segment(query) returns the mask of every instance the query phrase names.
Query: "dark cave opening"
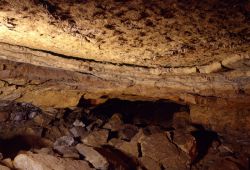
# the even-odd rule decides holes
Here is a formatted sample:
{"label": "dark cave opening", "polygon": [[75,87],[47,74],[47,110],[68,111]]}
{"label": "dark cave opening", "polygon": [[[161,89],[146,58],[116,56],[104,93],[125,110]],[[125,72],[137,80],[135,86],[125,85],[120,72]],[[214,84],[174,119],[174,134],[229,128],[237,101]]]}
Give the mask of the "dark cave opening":
{"label": "dark cave opening", "polygon": [[[118,113],[122,115],[124,123],[130,123],[135,124],[138,126],[155,125],[160,126],[164,128],[170,128],[172,121],[174,113],[186,111],[189,112],[189,108],[188,105],[183,105],[176,103],[168,101],[161,100],[155,101],[134,101],[115,99],[109,99],[104,103],[97,106],[91,109],[91,114],[95,117],[106,120],[108,120],[113,114]],[[91,105],[90,101],[82,99],[78,106],[88,107]]]}

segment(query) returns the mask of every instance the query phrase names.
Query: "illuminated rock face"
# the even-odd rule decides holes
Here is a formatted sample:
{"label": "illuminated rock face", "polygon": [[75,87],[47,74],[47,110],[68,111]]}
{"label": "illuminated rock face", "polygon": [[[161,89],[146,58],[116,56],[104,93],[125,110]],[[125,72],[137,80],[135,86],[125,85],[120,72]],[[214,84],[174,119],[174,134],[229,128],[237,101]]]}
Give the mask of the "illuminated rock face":
{"label": "illuminated rock face", "polygon": [[[248,104],[249,98],[249,27],[249,3],[238,1],[231,2],[213,1],[152,1],[76,1],[72,2],[51,0],[47,1],[31,0],[16,1],[5,0],[0,2],[0,76],[1,98],[7,100],[14,100],[30,102],[38,105],[64,107],[76,105],[83,94],[86,98],[98,98],[102,96],[125,98],[148,99],[169,99],[177,102],[197,104],[219,103],[223,104],[232,103]],[[19,64],[14,62],[26,63]]]}
{"label": "illuminated rock face", "polygon": [[[132,100],[169,100],[182,104],[188,105],[190,109],[190,118],[193,124],[200,125],[207,129],[215,131],[235,146],[235,139],[239,139],[241,150],[249,153],[249,135],[250,74],[250,3],[246,1],[184,1],[171,0],[167,1],[146,1],[142,0],[126,1],[109,0],[101,1],[77,1],[69,2],[62,0],[24,0],[20,1],[8,0],[1,0],[0,5],[0,101],[4,100],[31,103],[40,107],[48,107],[63,108],[77,106],[81,99],[90,99],[93,104],[100,104],[110,98]],[[143,157],[143,161],[152,159]],[[242,141],[247,144],[243,146]]]}
{"label": "illuminated rock face", "polygon": [[95,99],[97,103],[104,101],[108,98],[119,98],[131,100],[153,100],[166,99],[180,103],[211,107],[215,105],[245,108],[250,102],[250,67],[249,3],[237,1],[232,2],[212,1],[207,2],[183,1],[98,1],[76,1],[69,3],[65,1],[33,1],[29,0],[17,1],[6,0],[0,2],[0,100],[14,100],[24,102],[30,102],[38,106],[55,107],[67,107],[76,106],[81,98]]}
{"label": "illuminated rock face", "polygon": [[[205,65],[221,61],[231,56],[238,55],[246,56],[249,52],[249,3],[238,0],[229,2],[216,0],[210,1],[184,1],[172,0],[167,2],[163,0],[147,1],[143,0],[125,1],[108,0],[102,1],[78,1],[70,2],[59,0],[23,0],[19,1],[7,0],[2,0],[0,6],[0,38],[1,42],[29,47],[35,49],[40,49],[82,59],[88,59],[96,61],[118,63],[154,67],[188,67]],[[220,67],[215,64],[214,67]]]}

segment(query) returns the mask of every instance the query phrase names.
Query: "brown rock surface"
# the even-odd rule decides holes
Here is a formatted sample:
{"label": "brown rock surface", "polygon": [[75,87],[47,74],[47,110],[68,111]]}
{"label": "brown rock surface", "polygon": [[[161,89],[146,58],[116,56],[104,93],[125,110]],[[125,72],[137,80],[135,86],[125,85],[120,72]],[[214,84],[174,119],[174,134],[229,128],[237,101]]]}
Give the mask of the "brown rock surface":
{"label": "brown rock surface", "polygon": [[1,165],[0,164],[0,169],[3,170],[9,170],[11,169],[5,166]]}
{"label": "brown rock surface", "polygon": [[[24,0],[20,1],[4,0],[0,5],[1,9],[0,18],[1,25],[0,38],[1,42],[25,46],[36,49],[51,51],[57,53],[75,57],[100,61],[148,66],[158,66],[177,67],[201,65],[220,60],[229,55],[236,54],[246,54],[249,49],[249,20],[246,8],[244,8],[240,1],[204,1],[200,2],[192,1],[188,2],[184,1],[175,0],[167,2],[163,0],[157,1],[145,1],[141,0],[131,1],[117,1],[113,0],[101,1],[76,1],[69,3],[65,1],[54,0],[46,1],[38,1]],[[205,69],[205,72],[212,69]]]}
{"label": "brown rock surface", "polygon": [[189,160],[186,154],[177,148],[174,144],[170,142],[166,135],[162,133],[156,133],[149,136],[142,136],[139,141],[140,141],[142,156],[146,156],[160,163],[164,168],[169,169],[188,169]]}
{"label": "brown rock surface", "polygon": [[[79,100],[83,95],[87,98],[99,98],[103,96],[135,99],[168,99],[183,103],[202,104],[221,103],[219,104],[238,103],[249,104],[249,21],[247,5],[239,0],[233,2],[221,1],[187,2],[175,0],[169,2],[163,1],[145,1],[141,0],[121,2],[112,0],[104,1],[86,1],[82,2],[76,1],[69,3],[57,0],[41,1],[22,0],[22,1],[5,0],[0,2],[0,57],[1,61],[0,68],[0,97],[4,100],[13,100],[30,102],[42,106],[65,107],[77,105]],[[9,60],[28,64],[13,63],[4,60]],[[40,68],[26,64],[36,65]]]}
{"label": "brown rock surface", "polygon": [[121,115],[117,113],[118,114],[114,114],[110,119],[103,127],[103,128],[108,129],[110,129],[112,131],[117,131],[121,129],[123,123],[122,118],[122,116]]}
{"label": "brown rock surface", "polygon": [[[0,109],[1,137],[12,137],[16,134],[29,134],[47,137],[51,140],[55,140],[59,137],[72,134],[76,138],[82,138],[82,142],[90,146],[98,146],[101,151],[108,154],[116,149],[132,157],[136,157],[148,167],[172,169],[188,169],[191,162],[197,165],[212,145],[214,138],[205,143],[204,154],[199,147],[203,145],[202,134],[216,136],[218,145],[222,143],[230,150],[230,158],[239,156],[235,152],[250,154],[250,148],[250,107],[250,29],[249,2],[244,0],[226,1],[217,0],[193,1],[173,0],[169,1],[159,0],[146,1],[142,0],[127,1],[115,0],[96,1],[36,0],[0,0],[0,106],[3,101],[27,102],[43,108],[67,108],[65,113],[50,113],[45,117],[41,116],[41,112],[32,111],[28,112],[13,109],[20,108],[16,104],[7,112]],[[174,109],[170,107],[164,110],[156,108],[150,113],[141,114],[137,119],[131,120],[133,116],[123,120],[119,117],[113,116],[109,121],[97,119],[84,122],[84,126],[76,127],[71,124],[80,117],[66,117],[73,107],[85,107],[79,112],[70,113],[80,115],[86,111],[86,116],[80,121],[85,121],[96,105],[100,105],[112,97],[131,101],[140,100],[146,101],[168,100],[184,105],[183,109]],[[215,169],[221,164],[230,169],[237,169],[237,165],[226,159],[228,155],[219,157],[217,162],[213,159],[214,166],[207,161],[208,165]],[[21,154],[18,158],[34,160],[41,154]],[[107,143],[111,144],[115,148],[101,148]],[[105,115],[101,110],[99,114],[109,119],[110,114]],[[32,122],[33,117],[36,123],[25,126],[26,122]],[[29,104],[24,104],[24,110],[29,110]],[[137,115],[138,109],[134,108],[132,114]],[[157,112],[163,113],[158,118]],[[8,127],[15,125],[13,129]],[[62,159],[54,157],[51,159]],[[106,163],[104,169],[108,167]]]}
{"label": "brown rock surface", "polygon": [[174,131],[173,139],[173,143],[175,144],[183,151],[188,155],[190,156],[191,160],[194,160],[196,157],[198,152],[197,150],[196,141],[195,137],[194,137],[190,134],[184,132],[178,131]]}
{"label": "brown rock surface", "polygon": [[86,161],[78,160],[64,159],[50,155],[44,154],[40,154],[26,153],[24,154],[19,154],[14,160],[14,164],[15,168],[19,169],[32,170],[52,170],[50,169],[59,170],[66,170],[64,169],[71,170],[83,170],[81,169],[91,170],[91,169]]}
{"label": "brown rock surface", "polygon": [[11,100],[31,102],[36,105],[43,106],[64,107],[77,105],[82,95],[87,98],[100,98],[101,96],[116,97],[128,99],[170,99],[174,101],[198,104],[209,105],[218,103],[222,105],[233,104],[239,104],[248,105],[250,100],[248,91],[250,87],[248,71],[236,71],[206,75],[201,74],[181,75],[170,75],[166,76],[160,75],[157,76],[144,71],[139,75],[130,73],[130,79],[124,72],[118,75],[109,74],[109,78],[99,77],[106,72],[94,75],[62,70],[34,66],[27,64],[23,64],[1,60],[1,64],[5,65],[5,69],[0,71],[0,81],[5,83],[3,87],[0,87],[1,92],[0,96],[2,100]]}
{"label": "brown rock surface", "polygon": [[154,160],[153,159],[146,156],[145,156],[141,158],[140,159],[141,163],[143,164],[145,168],[149,170],[154,170],[152,169],[157,170],[161,170],[160,164],[158,163]]}
{"label": "brown rock surface", "polygon": [[250,126],[250,108],[248,107],[241,108],[233,107],[227,106],[229,107],[222,107],[218,106],[210,107],[205,107],[197,106],[193,105],[191,109],[190,115],[193,123],[195,123],[203,125],[209,129],[211,129],[221,134],[221,135],[225,135],[233,137],[236,137],[240,139],[249,139],[250,133],[249,134]]}
{"label": "brown rock surface", "polygon": [[81,141],[85,144],[89,146],[97,147],[103,145],[107,143],[108,135],[109,135],[109,131],[104,129],[100,129],[102,130],[97,130],[92,132],[86,136],[81,139]]}
{"label": "brown rock surface", "polygon": [[198,106],[191,106],[191,110],[190,115],[193,123],[204,126],[206,129],[211,130],[218,133],[229,148],[236,151],[249,154],[250,152],[250,136],[249,132],[250,128],[250,113],[249,106],[239,107],[232,107],[230,106],[224,107],[218,106],[211,107],[203,106],[204,107]]}
{"label": "brown rock surface", "polygon": [[93,148],[91,147],[89,147],[83,144],[78,144],[76,147],[76,148],[80,154],[83,154],[81,155],[85,156],[85,160],[89,161],[95,168],[103,170],[107,170],[109,165],[108,161],[99,153]]}

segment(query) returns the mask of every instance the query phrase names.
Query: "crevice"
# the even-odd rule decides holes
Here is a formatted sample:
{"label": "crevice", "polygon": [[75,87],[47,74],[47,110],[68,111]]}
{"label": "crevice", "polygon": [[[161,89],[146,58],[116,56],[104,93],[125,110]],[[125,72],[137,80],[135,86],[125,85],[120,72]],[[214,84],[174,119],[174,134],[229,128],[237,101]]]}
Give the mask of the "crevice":
{"label": "crevice", "polygon": [[160,168],[161,170],[165,170],[164,166],[161,164],[160,163]]}
{"label": "crevice", "polygon": [[191,124],[199,130],[193,131],[191,133],[195,138],[196,139],[197,149],[198,153],[196,157],[191,163],[191,165],[194,165],[204,158],[204,156],[208,153],[208,149],[211,147],[212,143],[212,142],[217,141],[219,142],[219,137],[217,133],[213,131],[209,130],[206,130],[202,125],[198,124]]}
{"label": "crevice", "polygon": [[142,152],[141,145],[140,143],[137,143],[138,154],[138,158],[139,158],[143,156]]}

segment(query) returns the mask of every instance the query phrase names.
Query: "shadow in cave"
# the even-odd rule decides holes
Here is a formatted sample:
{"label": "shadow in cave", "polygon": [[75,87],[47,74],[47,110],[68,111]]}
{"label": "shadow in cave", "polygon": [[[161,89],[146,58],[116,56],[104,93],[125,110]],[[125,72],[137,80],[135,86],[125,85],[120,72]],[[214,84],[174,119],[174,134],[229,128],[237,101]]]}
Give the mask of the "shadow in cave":
{"label": "shadow in cave", "polygon": [[138,165],[138,163],[135,158],[130,157],[126,154],[119,150],[111,146],[107,145],[104,145],[100,148],[95,148],[98,152],[106,158],[110,164],[109,169],[110,170],[118,169],[129,170],[136,170]]}
{"label": "shadow in cave", "polygon": [[0,153],[2,153],[4,159],[5,158],[9,158],[14,159],[17,154],[21,151],[27,151],[33,148],[40,149],[38,148],[46,147],[46,144],[42,142],[40,137],[31,135],[18,135],[11,138],[5,139],[0,139]]}
{"label": "shadow in cave", "polygon": [[[165,128],[169,128],[171,125],[172,120],[174,112],[185,111],[189,111],[189,110],[188,106],[175,103],[167,101],[132,101],[116,99],[111,99],[102,104],[97,106],[91,110],[91,114],[98,118],[102,119],[107,120],[115,113],[117,113],[121,114],[123,119],[124,123],[130,123],[135,124],[139,126],[153,125],[157,125],[161,126]],[[83,103],[83,107],[87,105]]]}
{"label": "shadow in cave", "polygon": [[196,157],[193,161],[192,163],[193,165],[197,163],[204,158],[205,154],[206,156],[208,152],[208,150],[211,146],[214,140],[215,141],[219,141],[219,138],[217,133],[213,131],[206,130],[202,125],[197,124],[193,124],[193,126],[197,128],[198,130],[192,132],[191,134],[195,137],[196,141],[196,145],[198,153]]}

